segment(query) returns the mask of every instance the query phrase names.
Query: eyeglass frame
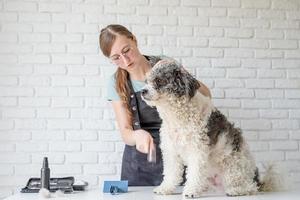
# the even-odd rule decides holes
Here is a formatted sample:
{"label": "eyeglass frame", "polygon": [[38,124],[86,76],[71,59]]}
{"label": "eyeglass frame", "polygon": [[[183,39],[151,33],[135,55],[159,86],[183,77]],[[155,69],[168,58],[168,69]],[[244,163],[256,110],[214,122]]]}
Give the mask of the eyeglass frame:
{"label": "eyeglass frame", "polygon": [[[108,58],[112,61],[110,62],[112,62],[116,64],[120,63],[121,61],[121,56],[129,58],[128,57],[128,53],[130,53],[130,51],[134,48],[129,45],[128,45],[126,46],[122,49],[120,54],[116,54]],[[115,57],[116,57],[117,55],[117,58],[112,58]]]}

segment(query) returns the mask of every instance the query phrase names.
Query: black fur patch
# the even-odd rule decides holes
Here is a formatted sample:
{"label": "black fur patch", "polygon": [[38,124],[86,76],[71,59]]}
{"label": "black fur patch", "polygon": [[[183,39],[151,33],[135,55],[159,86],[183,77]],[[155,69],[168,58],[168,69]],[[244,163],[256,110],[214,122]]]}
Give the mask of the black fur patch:
{"label": "black fur patch", "polygon": [[253,179],[253,180],[257,185],[258,189],[259,188],[263,185],[262,184],[260,181],[259,171],[257,167],[255,171],[255,175]]}
{"label": "black fur patch", "polygon": [[218,110],[212,112],[207,125],[208,131],[208,135],[210,139],[210,145],[214,145],[218,142],[218,137],[222,134],[227,133],[227,137],[228,141],[231,141],[232,149],[237,152],[240,151],[240,145],[242,144],[243,140],[241,135],[241,131],[239,128],[235,128],[233,123],[228,122],[228,121],[226,117]]}

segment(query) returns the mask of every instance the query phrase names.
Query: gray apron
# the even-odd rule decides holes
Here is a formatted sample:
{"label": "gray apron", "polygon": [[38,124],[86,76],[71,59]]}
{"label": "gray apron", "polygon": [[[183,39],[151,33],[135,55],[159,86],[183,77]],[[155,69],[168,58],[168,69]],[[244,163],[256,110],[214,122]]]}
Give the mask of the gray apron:
{"label": "gray apron", "polygon": [[[147,160],[147,154],[142,153],[136,150],[136,146],[125,145],[122,162],[121,180],[128,180],[129,186],[155,186],[159,185],[162,181],[163,177],[162,175],[163,171],[163,167],[161,150],[159,147],[160,138],[159,140],[159,130],[161,126],[162,121],[156,109],[147,105],[141,98],[141,92],[134,92],[132,85],[130,80],[128,80],[129,85],[131,88],[131,94],[130,99],[131,111],[133,115],[133,119],[132,126],[134,130],[143,129],[149,132],[154,140],[156,147],[156,163],[149,163]],[[148,59],[150,57],[145,57]]]}

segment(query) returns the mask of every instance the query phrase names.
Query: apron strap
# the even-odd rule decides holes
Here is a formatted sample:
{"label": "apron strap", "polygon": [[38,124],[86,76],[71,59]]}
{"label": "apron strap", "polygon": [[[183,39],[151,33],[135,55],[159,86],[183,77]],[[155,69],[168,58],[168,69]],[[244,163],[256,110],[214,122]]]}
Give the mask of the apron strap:
{"label": "apron strap", "polygon": [[133,116],[134,119],[133,120],[132,125],[134,130],[141,129],[140,119],[138,110],[137,98],[134,91],[132,84],[130,79],[128,77],[128,84],[130,88],[131,92],[130,93],[130,103],[131,109]]}

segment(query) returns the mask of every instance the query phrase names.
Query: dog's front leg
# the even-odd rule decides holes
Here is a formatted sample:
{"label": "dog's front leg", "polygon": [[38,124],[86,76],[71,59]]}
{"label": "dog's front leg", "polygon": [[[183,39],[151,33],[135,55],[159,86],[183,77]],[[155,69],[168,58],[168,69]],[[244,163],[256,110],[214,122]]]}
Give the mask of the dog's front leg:
{"label": "dog's front leg", "polygon": [[209,178],[208,171],[208,151],[201,151],[193,149],[192,149],[188,152],[192,152],[188,155],[188,160],[187,179],[186,184],[184,188],[183,193],[184,197],[191,198],[196,198],[200,197],[201,193],[208,189],[208,176]]}
{"label": "dog's front leg", "polygon": [[162,148],[163,162],[164,169],[163,174],[164,176],[163,181],[160,186],[156,187],[154,190],[155,193],[165,195],[172,194],[176,188],[183,180],[183,172],[184,166],[183,168],[183,163],[180,157],[177,155],[175,150],[169,147],[165,149]]}

